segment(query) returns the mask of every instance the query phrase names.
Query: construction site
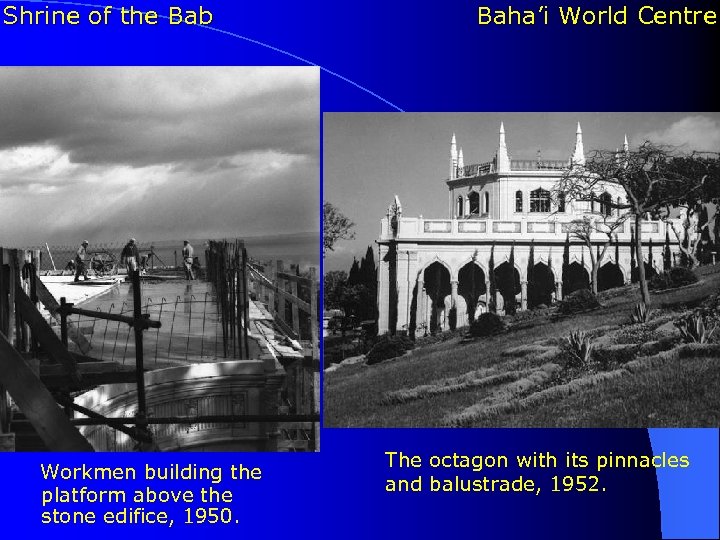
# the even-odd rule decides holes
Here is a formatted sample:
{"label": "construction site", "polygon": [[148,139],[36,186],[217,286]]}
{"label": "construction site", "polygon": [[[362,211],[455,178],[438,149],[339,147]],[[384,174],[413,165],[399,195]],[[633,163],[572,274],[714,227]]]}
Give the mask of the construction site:
{"label": "construction site", "polygon": [[242,241],[207,241],[202,265],[198,265],[199,279],[185,280],[177,267],[160,266],[125,272],[105,256],[91,262],[88,281],[74,282],[72,270],[58,270],[47,261],[50,250],[0,248],[0,451],[315,451],[319,449],[319,359],[318,275],[316,267],[303,268],[288,261],[253,261]]}

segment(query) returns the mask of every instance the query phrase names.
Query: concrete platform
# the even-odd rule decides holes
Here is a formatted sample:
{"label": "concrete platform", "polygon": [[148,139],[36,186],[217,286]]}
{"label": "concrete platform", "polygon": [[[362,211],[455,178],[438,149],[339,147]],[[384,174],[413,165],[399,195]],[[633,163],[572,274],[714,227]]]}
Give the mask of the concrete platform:
{"label": "concrete platform", "polygon": [[[91,299],[101,295],[110,290],[120,282],[124,281],[124,276],[117,276],[113,279],[104,278],[92,279],[74,284],[74,276],[41,276],[40,278],[56,300],[59,302],[61,297],[65,297],[67,302],[79,305]],[[107,282],[112,280],[112,284]]]}

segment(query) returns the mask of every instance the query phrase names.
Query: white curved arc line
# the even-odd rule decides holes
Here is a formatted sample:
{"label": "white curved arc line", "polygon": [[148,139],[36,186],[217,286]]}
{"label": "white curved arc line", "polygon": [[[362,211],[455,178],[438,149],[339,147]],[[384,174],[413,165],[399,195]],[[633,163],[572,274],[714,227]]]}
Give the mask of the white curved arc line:
{"label": "white curved arc line", "polygon": [[[372,91],[338,73],[313,62],[295,54],[266,43],[232,32],[207,25],[201,25],[194,23],[188,26],[194,26],[246,41],[250,43],[264,47],[278,53],[285,55],[308,65],[319,68],[322,71],[343,81],[372,96],[400,112],[404,112],[404,110]],[[100,5],[77,2],[72,2],[57,0],[21,0],[29,3],[58,4],[103,9],[107,5]],[[158,14],[158,17],[169,20],[168,16]],[[121,8],[109,5],[113,10],[120,11]],[[13,0],[0,0],[3,3],[8,3]]]}

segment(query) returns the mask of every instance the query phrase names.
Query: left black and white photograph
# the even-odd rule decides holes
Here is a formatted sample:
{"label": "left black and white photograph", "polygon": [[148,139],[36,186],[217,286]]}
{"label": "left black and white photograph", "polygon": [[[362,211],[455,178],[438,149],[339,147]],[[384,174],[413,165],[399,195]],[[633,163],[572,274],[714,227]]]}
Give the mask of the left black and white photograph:
{"label": "left black and white photograph", "polygon": [[320,166],[319,69],[312,67],[60,67],[52,68],[0,68],[0,451],[264,451],[303,452],[319,450],[319,368]]}

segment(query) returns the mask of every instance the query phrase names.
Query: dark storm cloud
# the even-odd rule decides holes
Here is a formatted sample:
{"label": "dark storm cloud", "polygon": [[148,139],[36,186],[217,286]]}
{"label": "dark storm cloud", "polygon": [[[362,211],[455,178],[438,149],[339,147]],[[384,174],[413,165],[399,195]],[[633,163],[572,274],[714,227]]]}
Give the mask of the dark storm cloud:
{"label": "dark storm cloud", "polygon": [[191,164],[197,160],[218,160],[238,153],[269,150],[288,154],[317,155],[319,123],[307,120],[318,117],[319,102],[316,71],[299,68],[282,68],[270,73],[267,68],[2,68],[0,72],[1,105],[0,112],[0,148],[24,145],[52,144],[67,152],[72,163],[103,164],[122,164],[135,167],[166,163]]}
{"label": "dark storm cloud", "polygon": [[[101,219],[96,219],[91,227],[86,228],[86,235],[95,238],[123,238],[130,235],[147,240],[154,238],[170,238],[180,236],[268,235],[310,231],[319,231],[318,189],[309,189],[305,182],[296,182],[296,178],[311,178],[318,184],[317,162],[313,159],[300,162],[291,167],[264,174],[255,181],[234,173],[220,173],[203,185],[181,180],[175,182],[171,189],[164,190],[161,202],[157,197],[143,197],[138,200],[121,200],[102,208]],[[71,223],[57,231],[58,236],[68,237],[74,228]]]}
{"label": "dark storm cloud", "polygon": [[114,241],[134,235],[149,240],[178,239],[177,235],[195,237],[287,234],[312,231],[319,235],[319,71],[314,68],[0,68],[0,244],[21,246],[47,242],[72,242],[90,236],[96,241]]}

